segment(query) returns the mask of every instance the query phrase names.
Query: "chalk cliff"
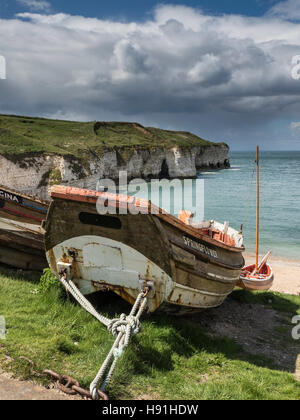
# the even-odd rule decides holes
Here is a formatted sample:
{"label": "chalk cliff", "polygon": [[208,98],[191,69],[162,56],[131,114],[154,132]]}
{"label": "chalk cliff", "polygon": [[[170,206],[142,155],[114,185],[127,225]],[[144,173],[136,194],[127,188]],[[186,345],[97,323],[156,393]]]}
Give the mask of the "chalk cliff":
{"label": "chalk cliff", "polygon": [[[43,145],[43,150],[39,151],[36,141],[31,148],[11,151],[11,143],[9,152],[4,148],[1,152],[1,143],[3,136],[1,132],[1,115],[0,118],[0,184],[19,191],[45,199],[49,197],[49,185],[63,184],[95,189],[99,179],[107,178],[118,179],[119,171],[127,171],[128,179],[137,178],[149,179],[158,178],[178,178],[195,177],[199,170],[209,168],[224,168],[229,167],[229,147],[224,143],[214,143],[203,140],[193,134],[182,132],[173,132],[143,127],[137,124],[129,123],[92,123],[93,133],[89,132],[90,126],[79,126],[81,131],[76,144],[74,137],[75,128],[77,136],[78,125],[72,126],[72,142],[59,143],[57,131],[60,130],[67,139],[69,135],[66,121],[64,127],[60,127],[60,122],[53,122],[53,133],[47,134],[50,141]],[[46,122],[48,129],[50,120],[43,120],[26,118],[26,124],[30,126],[30,139],[34,136],[35,124],[39,124],[39,134]],[[22,120],[18,120],[19,125],[24,124],[24,116]],[[9,130],[6,123],[5,134]],[[18,140],[21,135],[18,130]],[[54,144],[51,149],[51,140]]]}
{"label": "chalk cliff", "polygon": [[88,167],[75,158],[66,157],[57,155],[45,155],[24,157],[19,161],[13,161],[0,155],[0,184],[25,193],[38,196],[43,199],[47,199],[50,184],[66,184],[95,189],[98,181],[103,178],[117,179],[120,171],[127,171],[128,179],[137,178],[149,179],[163,177],[176,178],[195,177],[198,170],[209,168],[223,168],[229,166],[228,147],[223,146],[197,147],[189,149],[176,147],[170,150],[158,149],[151,150],[139,149],[134,150],[128,162],[120,162],[118,150],[106,151],[100,159],[91,158]]}

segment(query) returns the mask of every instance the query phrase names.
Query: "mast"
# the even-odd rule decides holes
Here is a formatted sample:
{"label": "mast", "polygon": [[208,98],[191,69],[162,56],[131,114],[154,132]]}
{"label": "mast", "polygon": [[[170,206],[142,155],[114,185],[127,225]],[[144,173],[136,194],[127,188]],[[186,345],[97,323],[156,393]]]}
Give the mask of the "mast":
{"label": "mast", "polygon": [[255,269],[256,273],[258,270],[258,266],[259,262],[258,263],[259,253],[259,216],[260,204],[259,195],[260,191],[259,184],[259,146],[257,146],[257,154],[256,158],[257,170],[257,200],[256,219],[256,262]]}

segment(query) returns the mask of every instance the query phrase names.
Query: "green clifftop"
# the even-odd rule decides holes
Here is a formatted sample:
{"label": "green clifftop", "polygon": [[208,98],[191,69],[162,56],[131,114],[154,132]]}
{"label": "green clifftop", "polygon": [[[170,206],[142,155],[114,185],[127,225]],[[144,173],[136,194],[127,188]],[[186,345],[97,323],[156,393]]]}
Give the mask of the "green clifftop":
{"label": "green clifftop", "polygon": [[175,146],[186,147],[190,148],[196,146],[205,147],[215,145],[224,145],[224,143],[213,143],[188,132],[172,131],[149,127],[144,127],[137,123],[113,122],[77,122],[5,115],[0,115],[0,154],[9,157],[31,154],[47,154],[70,155],[82,160],[93,153],[101,156],[105,150],[116,148],[131,151],[136,148],[146,148],[150,149],[157,148],[170,149]]}
{"label": "green clifftop", "polygon": [[72,185],[95,190],[98,180],[106,178],[117,180],[121,171],[126,171],[129,180],[135,178],[147,180],[165,178],[195,178],[199,170],[205,169],[226,168],[230,167],[229,148],[225,143],[215,143],[204,140],[191,133],[164,130],[144,127],[137,123],[109,122],[89,122],[85,123],[16,116],[0,115],[0,185],[49,200],[49,186],[56,184]]}

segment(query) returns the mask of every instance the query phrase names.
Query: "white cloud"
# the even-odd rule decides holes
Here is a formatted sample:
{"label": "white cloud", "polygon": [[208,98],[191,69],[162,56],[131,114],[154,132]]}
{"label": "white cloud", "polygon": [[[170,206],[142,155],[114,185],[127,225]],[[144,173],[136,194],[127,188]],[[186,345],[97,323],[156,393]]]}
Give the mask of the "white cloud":
{"label": "white cloud", "polygon": [[290,126],[291,130],[295,133],[300,134],[300,122],[292,122]]}
{"label": "white cloud", "polygon": [[[147,124],[158,124],[173,128],[196,130],[205,137],[225,139],[226,133],[235,133],[236,138],[254,138],[253,132],[265,132],[265,128],[278,120],[296,121],[300,111],[300,82],[291,77],[291,58],[300,53],[300,23],[269,17],[252,18],[232,15],[210,16],[198,10],[182,6],[164,5],[156,9],[153,19],[142,23],[128,23],[67,15],[62,13],[54,15],[23,13],[10,20],[0,19],[0,54],[7,58],[7,80],[0,84],[0,111],[26,114],[53,115],[67,118],[71,115],[79,119],[135,119]],[[265,133],[266,137],[276,136]]]}
{"label": "white cloud", "polygon": [[115,80],[130,79],[134,74],[134,77],[138,77],[138,75],[142,75],[147,71],[147,67],[146,63],[147,57],[146,53],[144,53],[139,45],[135,43],[130,42],[129,40],[123,39],[116,44],[113,52],[114,56],[115,66],[112,79]]}
{"label": "white cloud", "polygon": [[300,20],[300,0],[285,0],[287,1],[282,1],[276,4],[269,10],[268,15],[290,20]]}
{"label": "white cloud", "polygon": [[51,8],[51,4],[47,1],[43,0],[17,0],[18,3],[29,8],[30,10],[35,11],[49,12]]}
{"label": "white cloud", "polygon": [[222,84],[229,82],[231,75],[230,68],[226,69],[226,63],[221,62],[220,58],[212,54],[206,54],[201,57],[201,61],[198,61],[187,73],[187,80],[194,84],[201,84],[208,87],[211,86]]}

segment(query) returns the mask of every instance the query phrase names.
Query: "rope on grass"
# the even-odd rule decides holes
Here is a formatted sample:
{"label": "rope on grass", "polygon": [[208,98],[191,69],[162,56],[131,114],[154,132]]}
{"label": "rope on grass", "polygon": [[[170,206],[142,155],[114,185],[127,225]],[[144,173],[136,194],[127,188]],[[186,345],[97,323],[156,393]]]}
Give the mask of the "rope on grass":
{"label": "rope on grass", "polygon": [[60,280],[63,285],[71,294],[80,305],[100,322],[105,325],[110,333],[116,337],[115,341],[110,351],[97,374],[95,378],[90,385],[90,394],[94,400],[100,399],[98,389],[100,384],[100,390],[104,391],[112,376],[119,358],[121,357],[125,348],[128,347],[131,338],[136,335],[141,331],[141,326],[140,319],[147,306],[147,298],[148,290],[139,294],[135,302],[129,315],[123,314],[118,318],[110,319],[98,313],[96,309],[92,305],[83,295],[77,287],[71,280],[67,278],[67,272],[64,272],[60,278]]}

